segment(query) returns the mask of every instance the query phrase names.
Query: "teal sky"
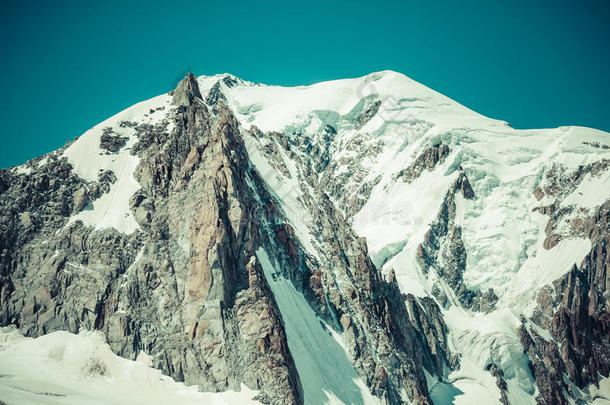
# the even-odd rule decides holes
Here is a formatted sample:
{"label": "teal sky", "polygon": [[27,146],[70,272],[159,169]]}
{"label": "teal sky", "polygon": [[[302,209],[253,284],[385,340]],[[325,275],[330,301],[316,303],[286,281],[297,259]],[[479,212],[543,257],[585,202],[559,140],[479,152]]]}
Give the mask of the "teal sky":
{"label": "teal sky", "polygon": [[394,69],[485,115],[508,121],[516,128],[556,127],[562,125],[583,125],[610,131],[610,1],[521,0],[505,1],[341,1],[273,2],[147,1],[95,2],[25,1],[0,4],[0,32],[2,56],[0,71],[2,140],[0,167],[11,166],[55,149],[107,117],[139,101],[170,90],[180,76],[191,70],[197,75],[229,72],[251,81],[285,85],[308,84],[323,80],[359,76],[378,70]]}

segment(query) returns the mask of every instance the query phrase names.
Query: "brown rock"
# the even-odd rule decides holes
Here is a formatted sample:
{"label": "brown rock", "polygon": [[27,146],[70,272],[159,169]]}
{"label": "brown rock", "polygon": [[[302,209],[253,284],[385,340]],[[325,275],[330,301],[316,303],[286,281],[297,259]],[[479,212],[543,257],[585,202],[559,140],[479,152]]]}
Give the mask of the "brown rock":
{"label": "brown rock", "polygon": [[79,212],[87,205],[88,201],[88,196],[87,191],[83,186],[73,193],[74,212]]}
{"label": "brown rock", "polygon": [[190,72],[178,85],[173,94],[172,102],[170,102],[174,105],[185,106],[189,107],[196,98],[202,99],[196,77]]}

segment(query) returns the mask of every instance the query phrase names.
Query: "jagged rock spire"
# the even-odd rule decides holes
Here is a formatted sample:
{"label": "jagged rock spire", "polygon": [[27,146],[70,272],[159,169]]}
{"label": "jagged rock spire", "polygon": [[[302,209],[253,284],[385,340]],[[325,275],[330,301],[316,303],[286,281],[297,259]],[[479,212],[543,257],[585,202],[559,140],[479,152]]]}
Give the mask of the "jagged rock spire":
{"label": "jagged rock spire", "polygon": [[193,73],[189,73],[182,81],[180,81],[173,93],[172,105],[178,105],[189,106],[195,98],[202,98],[197,81],[196,77]]}

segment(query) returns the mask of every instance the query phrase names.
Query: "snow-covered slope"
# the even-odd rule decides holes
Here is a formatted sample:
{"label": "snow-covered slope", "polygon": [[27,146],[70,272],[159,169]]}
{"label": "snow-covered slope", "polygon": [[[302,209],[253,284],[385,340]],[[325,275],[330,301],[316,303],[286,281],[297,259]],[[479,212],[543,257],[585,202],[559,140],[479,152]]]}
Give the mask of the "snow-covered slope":
{"label": "snow-covered slope", "polygon": [[169,403],[222,405],[235,404],[259,404],[253,399],[257,393],[243,386],[240,392],[207,393],[199,392],[196,387],[187,387],[182,383],[177,383],[173,379],[150,367],[148,356],[142,351],[135,362],[117,356],[104,341],[103,336],[98,332],[86,332],[76,335],[66,332],[56,332],[34,339],[24,337],[12,328],[1,328],[0,336],[0,399],[8,404],[21,404],[26,405],[49,404],[67,405],[78,404],[171,404]]}
{"label": "snow-covered slope", "polygon": [[256,254],[266,275],[270,281],[270,286],[278,303],[279,308],[285,319],[289,345],[299,374],[304,393],[304,403],[349,404],[375,404],[379,401],[372,396],[366,386],[349,360],[348,355],[338,336],[332,334],[330,327],[320,320],[309,306],[302,294],[298,292],[290,282],[278,274],[265,251],[261,248]]}

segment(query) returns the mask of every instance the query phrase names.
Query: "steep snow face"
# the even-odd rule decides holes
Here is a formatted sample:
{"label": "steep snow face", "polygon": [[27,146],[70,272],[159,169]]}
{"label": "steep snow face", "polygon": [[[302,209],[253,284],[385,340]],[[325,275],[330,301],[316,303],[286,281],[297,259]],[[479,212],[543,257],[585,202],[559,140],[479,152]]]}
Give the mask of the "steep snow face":
{"label": "steep snow face", "polygon": [[[139,124],[149,124],[153,125],[159,122],[166,116],[171,97],[167,95],[162,95],[135,105],[109,118],[86,132],[65,150],[63,154],[73,166],[76,173],[82,178],[90,182],[97,181],[100,174],[106,170],[112,171],[116,177],[116,182],[111,186],[110,191],[94,201],[91,205],[72,217],[69,224],[80,219],[84,224],[93,226],[98,229],[113,228],[129,235],[139,228],[129,207],[129,199],[140,187],[134,176],[134,172],[139,163],[139,158],[131,153],[131,148],[137,141],[134,128],[120,123],[127,122],[135,122]],[[119,151],[112,153],[106,153],[100,146],[102,133],[109,128],[115,136],[126,138],[126,143]]]}
{"label": "steep snow face", "polygon": [[135,362],[116,356],[105,342],[102,334],[98,332],[83,332],[77,335],[66,332],[54,332],[36,339],[26,338],[11,328],[0,328],[0,398],[7,403],[30,405],[45,403],[62,405],[83,404],[167,404],[171,403],[190,404],[255,404],[260,403],[252,399],[258,393],[242,386],[240,392],[204,393],[198,391],[197,387],[187,387],[162,374],[159,370],[150,367],[148,357],[143,351]]}
{"label": "steep snow face", "polygon": [[[610,138],[607,133],[579,127],[533,130],[515,130],[505,122],[484,117],[398,73],[385,71],[354,79],[339,80],[291,88],[242,82],[228,87],[220,80],[222,90],[244,128],[280,132],[287,142],[249,140],[247,147],[253,162],[279,200],[307,250],[316,257],[323,244],[310,229],[306,195],[312,198],[316,181],[321,181],[329,197],[350,220],[356,232],[366,238],[373,261],[386,274],[393,268],[402,291],[419,297],[432,296],[438,277],[424,271],[417,259],[417,250],[438,214],[446,194],[461,172],[466,173],[476,198],[455,197],[455,225],[460,228],[467,259],[462,279],[465,287],[480,293],[492,289],[498,298],[494,311],[486,314],[461,307],[450,288],[444,287],[451,303],[443,312],[449,326],[452,349],[462,355],[462,368],[450,377],[453,383],[439,383],[431,396],[440,403],[490,402],[499,398],[499,392],[486,367],[493,362],[504,370],[509,400],[519,403],[533,403],[536,391],[517,333],[520,314],[531,316],[539,290],[565,274],[589,253],[592,245],[586,236],[572,230],[573,219],[591,214],[610,197],[610,170],[587,174],[565,195],[543,195],[539,201],[534,192],[537,187],[544,189],[547,174],[559,166],[567,174],[610,158]],[[401,178],[401,171],[413,165],[427,148],[440,144],[448,146],[448,155],[409,180]],[[550,216],[541,213],[540,208],[553,204],[573,210],[556,226],[563,237],[555,246],[544,246]],[[283,143],[292,143],[295,138],[309,141],[315,147],[328,151],[328,159],[314,175],[314,181],[305,180],[316,158]],[[270,143],[280,151],[280,160],[290,173],[287,177],[264,157]],[[345,202],[345,196],[362,198],[362,205],[354,212]],[[199,81],[208,87],[220,78],[201,77]],[[371,185],[369,192],[364,192],[362,185]]]}

